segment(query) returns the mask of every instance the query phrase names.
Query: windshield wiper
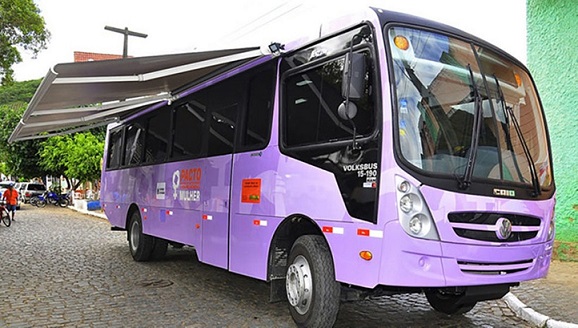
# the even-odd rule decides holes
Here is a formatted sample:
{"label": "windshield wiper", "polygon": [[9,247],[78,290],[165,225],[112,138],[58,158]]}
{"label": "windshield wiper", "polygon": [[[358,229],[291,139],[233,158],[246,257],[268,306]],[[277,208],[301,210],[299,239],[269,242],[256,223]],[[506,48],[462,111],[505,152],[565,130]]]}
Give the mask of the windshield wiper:
{"label": "windshield wiper", "polygon": [[472,133],[472,137],[465,171],[463,176],[458,181],[458,187],[463,190],[468,188],[470,186],[477,154],[480,133],[483,117],[482,100],[475,82],[474,75],[470,64],[467,65],[469,72],[472,91],[474,98],[474,119]]}
{"label": "windshield wiper", "polygon": [[[523,134],[522,133],[519,123],[516,118],[512,109],[512,107],[506,105],[502,90],[497,77],[493,75],[496,85],[498,91],[498,95],[502,104],[502,108],[506,117],[506,121],[510,117],[514,127],[517,135],[521,142],[522,147],[527,161],[529,166],[533,189],[532,197],[538,197],[541,193],[541,189],[538,176],[535,168],[533,159],[529,150],[527,143]],[[516,161],[516,166],[518,169],[519,174],[520,174],[518,166]],[[511,146],[511,139],[509,143]],[[514,161],[516,157],[514,154]],[[512,152],[514,151],[512,146]],[[509,138],[509,132],[508,135]]]}

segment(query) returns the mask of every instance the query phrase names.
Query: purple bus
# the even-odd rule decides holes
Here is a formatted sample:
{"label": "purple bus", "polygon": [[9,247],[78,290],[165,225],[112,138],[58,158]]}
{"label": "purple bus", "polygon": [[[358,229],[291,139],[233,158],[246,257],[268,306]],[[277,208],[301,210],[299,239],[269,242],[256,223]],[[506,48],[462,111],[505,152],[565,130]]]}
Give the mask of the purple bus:
{"label": "purple bus", "polygon": [[[169,97],[115,112],[117,121],[108,127],[102,176],[101,202],[114,230],[126,230],[131,255],[137,261],[155,260],[166,254],[168,244],[194,246],[199,261],[270,283],[272,301],[288,300],[291,316],[299,327],[331,327],[335,322],[341,300],[399,293],[424,293],[433,309],[448,314],[466,313],[480,301],[500,298],[521,282],[546,276],[553,248],[555,189],[550,148],[544,113],[530,74],[520,62],[494,46],[454,28],[408,15],[373,9],[323,25],[316,40],[269,46],[271,53],[227,60],[218,59],[235,53],[198,53],[194,78],[174,73]],[[65,66],[57,86],[79,82],[72,72],[66,81]],[[220,64],[209,70],[202,63],[214,59]],[[137,59],[126,59],[123,65],[129,65]],[[112,88],[102,94],[117,92]]]}

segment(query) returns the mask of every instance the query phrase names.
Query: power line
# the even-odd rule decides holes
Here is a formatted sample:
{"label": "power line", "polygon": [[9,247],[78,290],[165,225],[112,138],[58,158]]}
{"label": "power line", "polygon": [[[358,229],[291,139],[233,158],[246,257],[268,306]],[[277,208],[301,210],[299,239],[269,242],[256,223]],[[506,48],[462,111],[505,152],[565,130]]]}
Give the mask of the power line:
{"label": "power line", "polygon": [[254,19],[250,22],[238,28],[236,28],[234,32],[226,36],[224,40],[238,39],[243,37],[260,28],[281,17],[295,10],[303,5],[302,2],[292,6],[286,10],[264,21],[261,21],[268,16],[274,13],[283,7],[287,7],[291,3],[286,2],[270,10]]}

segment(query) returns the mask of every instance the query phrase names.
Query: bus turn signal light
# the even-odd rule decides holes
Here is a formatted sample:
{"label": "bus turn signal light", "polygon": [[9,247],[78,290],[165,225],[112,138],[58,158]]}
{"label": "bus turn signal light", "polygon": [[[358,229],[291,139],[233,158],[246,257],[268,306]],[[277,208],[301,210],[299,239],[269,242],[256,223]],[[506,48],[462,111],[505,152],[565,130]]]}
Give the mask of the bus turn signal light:
{"label": "bus turn signal light", "polygon": [[366,250],[362,251],[359,254],[361,258],[367,261],[370,261],[373,257],[372,253],[369,251],[364,251]]}
{"label": "bus turn signal light", "polygon": [[407,38],[399,35],[394,37],[394,43],[398,49],[406,51],[405,50],[409,49],[409,42]]}
{"label": "bus turn signal light", "polygon": [[514,75],[516,82],[519,88],[520,87],[522,86],[522,80],[519,74],[515,73]]}

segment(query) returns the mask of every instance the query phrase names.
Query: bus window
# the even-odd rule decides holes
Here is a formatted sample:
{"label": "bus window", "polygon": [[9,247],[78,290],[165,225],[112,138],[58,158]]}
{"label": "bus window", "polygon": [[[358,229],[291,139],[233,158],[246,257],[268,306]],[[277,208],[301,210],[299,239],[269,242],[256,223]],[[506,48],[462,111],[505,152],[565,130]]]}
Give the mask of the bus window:
{"label": "bus window", "polygon": [[142,158],[142,152],[144,144],[144,129],[138,124],[134,124],[127,127],[125,134],[125,145],[123,165],[128,166],[135,165],[140,163]]}
{"label": "bus window", "polygon": [[170,116],[171,112],[170,108],[167,106],[157,111],[154,115],[148,118],[148,127],[145,139],[145,163],[154,163],[163,161],[166,157],[170,123]]}
{"label": "bus window", "polygon": [[244,150],[257,149],[266,146],[269,138],[273,100],[273,86],[274,70],[268,69],[261,72],[250,81],[249,87],[248,104],[245,119],[245,127],[242,138],[242,146]]}
{"label": "bus window", "polygon": [[[285,125],[285,146],[290,147],[317,144],[349,139],[354,135],[351,123],[341,119],[338,114],[338,107],[343,103],[342,90],[342,74],[344,62],[343,56],[335,60],[327,62],[322,65],[309,70],[292,75],[285,82],[285,109],[284,113]],[[357,114],[352,120],[356,127],[358,136],[368,136],[375,129],[375,113],[372,100],[370,83],[366,83],[365,92],[357,102]],[[369,62],[369,52],[364,52],[367,62]],[[366,76],[366,81],[371,81],[368,70]]]}
{"label": "bus window", "polygon": [[235,133],[238,109],[238,103],[232,103],[230,105],[212,110],[210,116],[210,128],[208,142],[208,156],[214,156],[232,153],[235,137]]}
{"label": "bus window", "polygon": [[203,126],[205,119],[205,112],[206,110],[203,105],[193,100],[189,101],[176,107],[174,117],[174,127],[171,158],[192,158],[197,157],[201,154],[203,135]]}
{"label": "bus window", "polygon": [[121,150],[122,140],[122,129],[118,129],[110,132],[108,149],[107,164],[107,169],[111,169],[116,168],[120,165]]}

